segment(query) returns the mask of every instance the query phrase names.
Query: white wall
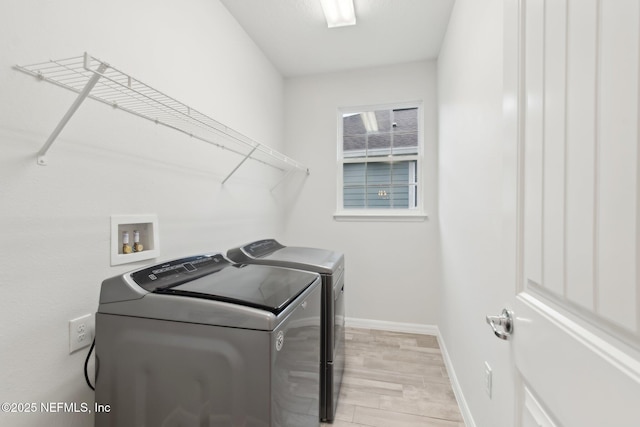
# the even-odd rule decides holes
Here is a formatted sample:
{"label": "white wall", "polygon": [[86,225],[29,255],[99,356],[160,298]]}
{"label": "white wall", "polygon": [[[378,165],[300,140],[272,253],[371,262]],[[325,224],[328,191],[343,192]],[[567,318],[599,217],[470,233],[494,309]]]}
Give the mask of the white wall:
{"label": "white wall", "polygon": [[[442,289],[440,329],[465,400],[477,426],[508,427],[513,426],[513,388],[510,378],[509,344],[495,338],[484,319],[487,314],[498,314],[513,295],[514,288],[503,280],[501,258],[503,135],[502,104],[503,28],[501,0],[456,0],[438,63],[439,133],[439,213],[442,255]],[[493,400],[485,393],[484,368],[485,360],[493,369]]]}
{"label": "white wall", "polygon": [[[284,243],[290,245],[319,246],[344,252],[346,257],[347,287],[346,306],[347,316],[352,318],[423,325],[436,325],[439,309],[438,278],[439,264],[437,243],[436,192],[436,146],[437,128],[436,95],[436,65],[433,60],[392,66],[287,79],[285,83],[285,148],[287,153],[310,167],[312,173],[304,179],[293,180],[287,185],[290,191]],[[425,156],[425,183],[423,195],[429,219],[422,222],[346,222],[334,220],[333,215],[336,210],[337,132],[337,108],[417,100],[424,100]]]}
{"label": "white wall", "polygon": [[[281,149],[283,133],[283,79],[217,0],[115,0],[104,2],[77,0],[5,0],[0,17],[0,294],[0,402],[93,402],[93,393],[84,383],[82,367],[87,349],[68,355],[68,320],[97,309],[101,280],[142,264],[110,267],[110,214],[158,214],[162,259],[211,250],[220,250],[264,235],[279,237],[284,225],[279,193],[270,194],[268,183],[277,176],[268,168],[250,161],[221,188],[220,181],[239,159],[217,148],[87,99],[51,148],[46,167],[36,165],[35,155],[76,96],[72,93],[12,69],[13,65],[81,55],[84,50],[260,141]],[[1,414],[0,425],[23,426],[44,425],[93,426],[92,414]]]}

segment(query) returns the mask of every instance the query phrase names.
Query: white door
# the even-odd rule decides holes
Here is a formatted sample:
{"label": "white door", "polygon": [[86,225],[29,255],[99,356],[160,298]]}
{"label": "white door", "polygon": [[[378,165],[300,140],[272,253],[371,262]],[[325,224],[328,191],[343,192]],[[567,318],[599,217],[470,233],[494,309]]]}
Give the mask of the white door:
{"label": "white door", "polygon": [[[517,405],[514,426],[613,427],[640,427],[640,113],[640,0],[504,0],[505,56],[505,210],[505,279],[515,284],[515,299],[506,304],[513,313],[513,331],[505,345],[511,345]],[[496,324],[499,333],[505,326]]]}

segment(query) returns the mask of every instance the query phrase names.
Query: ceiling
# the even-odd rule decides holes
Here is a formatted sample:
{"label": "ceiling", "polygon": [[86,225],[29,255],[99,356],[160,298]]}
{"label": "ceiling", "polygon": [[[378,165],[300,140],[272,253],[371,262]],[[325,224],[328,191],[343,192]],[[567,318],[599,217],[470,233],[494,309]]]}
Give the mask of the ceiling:
{"label": "ceiling", "polygon": [[285,77],[331,72],[355,68],[370,67],[437,58],[455,0],[354,0],[357,22],[355,26],[332,28],[327,27],[319,0],[220,0],[249,35]]}

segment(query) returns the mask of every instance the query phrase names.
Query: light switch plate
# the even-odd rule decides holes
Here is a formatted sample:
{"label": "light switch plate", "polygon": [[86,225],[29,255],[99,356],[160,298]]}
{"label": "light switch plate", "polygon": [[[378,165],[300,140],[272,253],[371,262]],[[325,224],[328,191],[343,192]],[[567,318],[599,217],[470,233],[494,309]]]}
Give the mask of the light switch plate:
{"label": "light switch plate", "polygon": [[492,396],[492,370],[488,362],[484,362],[485,372],[484,378],[485,380],[485,390],[490,399]]}

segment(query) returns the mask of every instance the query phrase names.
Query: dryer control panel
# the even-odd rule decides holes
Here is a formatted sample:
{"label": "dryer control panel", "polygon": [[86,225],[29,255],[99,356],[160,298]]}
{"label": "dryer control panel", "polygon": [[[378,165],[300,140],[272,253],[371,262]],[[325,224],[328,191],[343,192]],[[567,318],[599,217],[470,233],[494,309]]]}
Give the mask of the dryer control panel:
{"label": "dryer control panel", "polygon": [[285,247],[275,240],[273,239],[266,239],[264,240],[259,240],[242,247],[242,250],[246,252],[249,255],[254,258],[260,258],[265,256],[277,250]]}

